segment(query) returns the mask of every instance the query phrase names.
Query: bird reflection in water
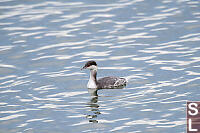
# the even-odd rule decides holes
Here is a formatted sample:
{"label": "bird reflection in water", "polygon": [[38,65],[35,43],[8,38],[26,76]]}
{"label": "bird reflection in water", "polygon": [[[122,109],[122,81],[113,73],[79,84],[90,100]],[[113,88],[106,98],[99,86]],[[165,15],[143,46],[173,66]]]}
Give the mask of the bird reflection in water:
{"label": "bird reflection in water", "polygon": [[89,122],[96,123],[98,123],[97,118],[98,115],[101,114],[98,108],[99,108],[98,101],[98,96],[97,91],[99,90],[95,89],[88,89],[89,94],[90,92],[91,97],[90,101],[87,103],[87,107],[91,108],[90,109],[90,112],[93,114],[89,114],[85,117],[89,119]]}
{"label": "bird reflection in water", "polygon": [[[90,93],[91,97],[90,101],[87,103],[87,107],[88,107],[91,109],[89,110],[90,114],[88,114],[87,113],[86,118],[89,119],[89,122],[94,123],[98,123],[98,119],[97,121],[98,115],[102,114],[101,113],[99,109],[98,101],[98,97],[99,97],[97,93],[99,89],[92,89],[88,88],[88,92]],[[126,86],[120,86],[122,87],[114,88],[112,89],[122,89]]]}

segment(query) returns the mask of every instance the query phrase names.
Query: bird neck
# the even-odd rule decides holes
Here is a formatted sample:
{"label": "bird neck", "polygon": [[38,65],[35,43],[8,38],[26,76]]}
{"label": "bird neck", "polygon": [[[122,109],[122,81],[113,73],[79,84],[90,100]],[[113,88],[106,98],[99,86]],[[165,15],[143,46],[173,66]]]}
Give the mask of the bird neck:
{"label": "bird neck", "polygon": [[90,70],[90,79],[88,79],[96,82],[98,80],[96,78],[97,74],[97,70]]}
{"label": "bird neck", "polygon": [[94,69],[90,70],[90,76],[88,84],[88,86],[86,87],[91,88],[97,88],[97,79],[96,78],[97,74],[97,70],[92,70]]}

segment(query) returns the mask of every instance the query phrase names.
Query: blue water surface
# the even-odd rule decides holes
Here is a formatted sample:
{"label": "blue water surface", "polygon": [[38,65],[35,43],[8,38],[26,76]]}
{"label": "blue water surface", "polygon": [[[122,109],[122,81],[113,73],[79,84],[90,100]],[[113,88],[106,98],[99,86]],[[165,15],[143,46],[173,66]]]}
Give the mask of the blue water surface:
{"label": "blue water surface", "polygon": [[[82,132],[87,133],[106,133],[110,132],[123,133],[182,133],[186,131],[186,101],[190,100],[194,101],[199,100],[200,72],[200,2],[196,0],[164,0],[160,1],[150,0],[111,0],[107,1],[101,0],[70,1],[62,0],[44,0],[25,1],[19,0],[0,0],[0,101],[0,133],[78,133]],[[123,89],[106,89],[98,91],[98,96],[86,88],[87,83],[89,76],[89,71],[81,71],[80,68],[89,60],[95,60],[98,65],[98,78],[106,76],[120,76],[128,79],[128,85]]]}

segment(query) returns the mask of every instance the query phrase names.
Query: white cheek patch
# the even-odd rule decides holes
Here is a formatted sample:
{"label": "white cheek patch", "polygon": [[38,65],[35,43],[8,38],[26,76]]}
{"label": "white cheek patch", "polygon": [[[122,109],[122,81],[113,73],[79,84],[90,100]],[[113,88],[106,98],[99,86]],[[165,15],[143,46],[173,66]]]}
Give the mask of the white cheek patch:
{"label": "white cheek patch", "polygon": [[89,68],[87,69],[93,70],[97,70],[97,66],[93,65],[90,66],[86,68]]}

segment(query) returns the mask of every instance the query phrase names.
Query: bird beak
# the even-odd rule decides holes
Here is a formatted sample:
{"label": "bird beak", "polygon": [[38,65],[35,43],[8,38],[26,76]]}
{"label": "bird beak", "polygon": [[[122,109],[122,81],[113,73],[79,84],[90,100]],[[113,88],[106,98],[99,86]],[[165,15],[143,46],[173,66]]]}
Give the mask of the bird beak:
{"label": "bird beak", "polygon": [[82,68],[80,69],[82,70],[88,68],[85,66]]}

